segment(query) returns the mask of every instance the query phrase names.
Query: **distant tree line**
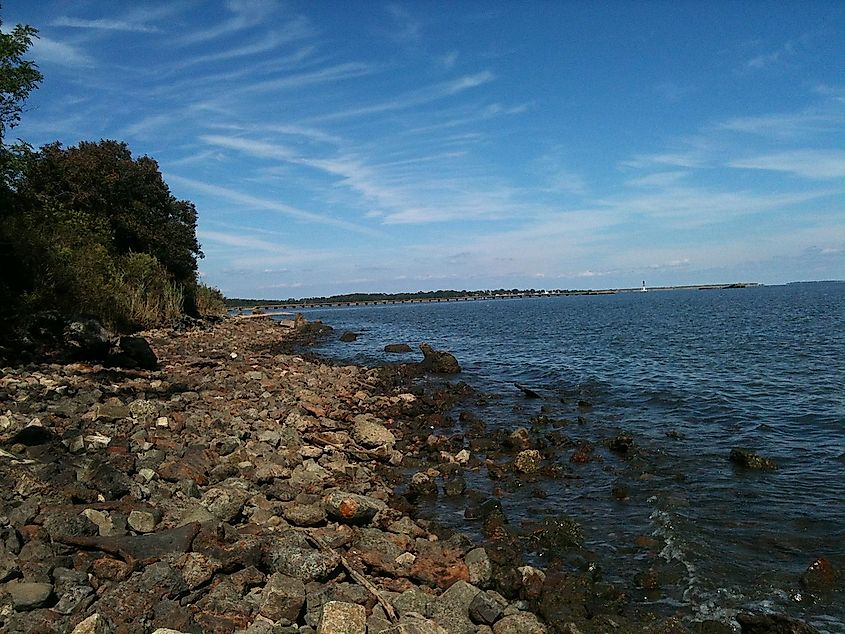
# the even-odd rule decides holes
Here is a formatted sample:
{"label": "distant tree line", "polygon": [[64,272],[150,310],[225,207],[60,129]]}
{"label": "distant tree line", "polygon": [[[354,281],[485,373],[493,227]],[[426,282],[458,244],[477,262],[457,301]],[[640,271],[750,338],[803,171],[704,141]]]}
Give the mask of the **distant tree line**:
{"label": "distant tree line", "polygon": [[173,197],[154,160],[146,156],[134,158],[126,144],[115,140],[85,141],[67,148],[56,142],[36,150],[21,141],[7,145],[5,133],[19,123],[24,100],[43,78],[34,63],[23,59],[37,33],[32,27],[18,25],[11,31],[0,35],[0,221],[0,318],[49,309],[71,316],[90,315],[123,332],[167,323],[186,313],[191,315],[224,309],[222,293],[197,282],[197,260],[203,256],[196,236],[197,213],[193,203]]}

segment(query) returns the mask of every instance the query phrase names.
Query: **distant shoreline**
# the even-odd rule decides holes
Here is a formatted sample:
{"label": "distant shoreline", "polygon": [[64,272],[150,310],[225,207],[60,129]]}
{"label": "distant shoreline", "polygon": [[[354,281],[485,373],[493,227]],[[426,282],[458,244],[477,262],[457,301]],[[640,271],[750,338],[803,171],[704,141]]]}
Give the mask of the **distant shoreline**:
{"label": "distant shoreline", "polygon": [[739,289],[764,286],[763,284],[752,282],[708,284],[620,288],[595,290],[555,290],[475,291],[468,293],[453,291],[441,291],[413,294],[408,293],[339,295],[325,298],[311,298],[293,301],[274,300],[226,299],[228,309],[244,312],[254,311],[279,310],[401,304],[433,303],[479,301],[587,295],[608,295],[639,292],[656,292],[686,290],[712,290]]}

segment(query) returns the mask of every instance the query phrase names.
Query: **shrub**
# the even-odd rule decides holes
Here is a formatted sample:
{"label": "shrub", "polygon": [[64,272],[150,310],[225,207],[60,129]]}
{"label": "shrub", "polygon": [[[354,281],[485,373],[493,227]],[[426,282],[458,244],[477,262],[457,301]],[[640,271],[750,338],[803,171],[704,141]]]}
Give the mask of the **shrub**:
{"label": "shrub", "polygon": [[226,311],[225,299],[222,293],[219,289],[201,283],[197,285],[196,300],[197,310],[199,314],[203,316],[224,315]]}

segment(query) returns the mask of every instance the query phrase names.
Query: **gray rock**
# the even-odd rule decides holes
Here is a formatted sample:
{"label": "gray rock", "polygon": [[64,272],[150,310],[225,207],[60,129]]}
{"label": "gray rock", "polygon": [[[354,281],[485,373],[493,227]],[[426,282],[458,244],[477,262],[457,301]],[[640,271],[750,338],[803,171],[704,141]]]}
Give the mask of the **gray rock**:
{"label": "gray rock", "polygon": [[469,606],[469,617],[474,623],[486,625],[493,625],[501,616],[503,612],[503,607],[496,599],[496,598],[485,592],[479,592],[473,599]]}
{"label": "gray rock", "polygon": [[476,548],[467,553],[465,560],[469,573],[469,580],[471,584],[483,588],[487,587],[490,583],[492,579],[492,564],[484,548]]}
{"label": "gray rock", "polygon": [[469,611],[470,606],[475,598],[481,591],[476,587],[464,581],[459,580],[453,584],[445,591],[429,606],[429,616],[448,631],[455,634],[474,634],[476,629],[475,625],[470,618]]}
{"label": "gray rock", "polygon": [[339,556],[312,548],[300,534],[291,531],[274,540],[267,548],[265,554],[265,563],[272,572],[276,572],[299,579],[306,583],[318,580],[325,580],[336,570],[340,563]]}
{"label": "gray rock", "polygon": [[332,491],[323,498],[323,505],[329,517],[338,522],[350,524],[363,524],[369,522],[378,512],[387,507],[382,501],[366,496],[340,491]]}
{"label": "gray rock", "polygon": [[133,530],[140,533],[153,533],[158,523],[156,516],[153,512],[146,511],[134,510],[130,512],[127,520],[129,527]]}
{"label": "gray rock", "polygon": [[411,478],[409,485],[410,490],[419,495],[436,495],[438,492],[437,485],[434,478],[423,472],[416,472]]}
{"label": "gray rock", "polygon": [[230,523],[242,512],[245,503],[248,496],[246,492],[238,488],[226,486],[216,486],[208,489],[201,499],[201,503],[209,512],[222,521]]}
{"label": "gray rock", "polygon": [[295,503],[284,508],[283,514],[286,520],[295,526],[306,527],[318,526],[325,523],[327,517],[325,509],[319,504],[301,504]]}
{"label": "gray rock", "polygon": [[412,352],[412,348],[407,344],[401,343],[396,344],[387,344],[384,348],[384,352],[397,354],[400,353],[405,353]]}
{"label": "gray rock", "polygon": [[43,607],[48,604],[53,594],[53,585],[48,583],[28,582],[13,581],[5,584],[4,589],[11,597],[14,609],[18,611],[25,611]]}
{"label": "gray rock", "polygon": [[418,614],[428,614],[429,605],[435,600],[432,596],[424,592],[418,588],[414,587],[405,591],[398,595],[392,598],[391,603],[397,611],[400,617],[411,613]]}
{"label": "gray rock", "polygon": [[389,430],[374,416],[370,414],[362,414],[355,417],[352,430],[352,436],[358,443],[365,447],[375,448],[385,445],[391,447],[396,443],[396,439],[393,433]]}
{"label": "gray rock", "polygon": [[59,614],[68,615],[72,613],[90,597],[93,602],[93,588],[87,585],[76,585],[68,587],[63,591],[59,600],[56,605],[51,609]]}
{"label": "gray rock", "polygon": [[295,623],[305,601],[305,585],[301,580],[275,572],[269,578],[261,595],[260,614],[274,621],[284,620],[291,623]]}
{"label": "gray rock", "polygon": [[494,634],[546,634],[546,628],[540,623],[535,615],[527,612],[517,612],[516,614],[505,616],[493,626],[493,630]]}
{"label": "gray rock", "polygon": [[355,604],[337,601],[330,601],[323,605],[322,614],[317,632],[321,634],[366,634],[366,610],[364,606]]}

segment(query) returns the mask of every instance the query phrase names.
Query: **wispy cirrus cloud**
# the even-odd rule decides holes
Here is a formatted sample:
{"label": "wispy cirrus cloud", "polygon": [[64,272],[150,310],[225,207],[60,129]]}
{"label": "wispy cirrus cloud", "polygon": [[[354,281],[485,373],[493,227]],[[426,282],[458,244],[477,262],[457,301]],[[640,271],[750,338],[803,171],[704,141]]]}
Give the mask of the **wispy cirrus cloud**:
{"label": "wispy cirrus cloud", "polygon": [[89,67],[94,65],[94,60],[81,47],[65,42],[54,40],[41,34],[33,43],[32,50],[33,55],[38,63],[54,64],[69,67]]}
{"label": "wispy cirrus cloud", "polygon": [[148,33],[153,33],[162,31],[158,27],[152,26],[142,22],[131,22],[126,20],[102,18],[98,19],[89,19],[75,18],[67,16],[62,16],[52,21],[51,26],[68,28],[91,29],[114,31]]}
{"label": "wispy cirrus cloud", "polygon": [[728,165],[736,168],[782,172],[788,173],[800,177],[813,180],[828,180],[845,178],[845,152],[838,150],[814,149],[798,149],[790,151],[768,154],[731,160]]}
{"label": "wispy cirrus cloud", "polygon": [[228,18],[211,27],[196,31],[180,38],[176,43],[183,46],[193,45],[219,38],[260,25],[273,13],[278,10],[280,5],[272,0],[229,0],[226,4],[227,8],[232,15]]}
{"label": "wispy cirrus cloud", "polygon": [[217,185],[175,175],[167,175],[168,182],[174,183],[191,190],[238,204],[246,208],[276,212],[300,221],[337,227],[358,233],[374,236],[380,236],[380,232],[370,228],[326,215],[304,210],[273,200],[267,199]]}
{"label": "wispy cirrus cloud", "polygon": [[483,71],[472,75],[465,75],[456,79],[429,86],[419,90],[383,102],[347,109],[310,118],[309,121],[320,121],[324,122],[394,111],[403,110],[453,96],[470,89],[478,87],[494,80],[496,76],[490,71]]}

